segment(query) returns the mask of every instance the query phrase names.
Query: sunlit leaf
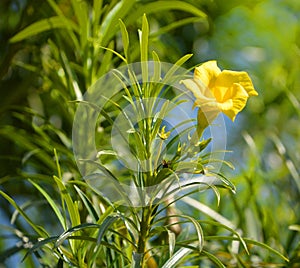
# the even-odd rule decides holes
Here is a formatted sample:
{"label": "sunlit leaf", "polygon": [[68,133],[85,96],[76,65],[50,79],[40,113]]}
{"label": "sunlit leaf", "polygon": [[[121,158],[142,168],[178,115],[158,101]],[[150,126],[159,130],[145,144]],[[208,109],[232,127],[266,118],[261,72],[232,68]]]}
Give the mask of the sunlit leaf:
{"label": "sunlit leaf", "polygon": [[[142,30],[138,33],[140,33],[140,46],[141,60],[142,74],[142,78],[144,83],[148,82],[148,47],[149,29],[149,25],[145,14],[143,15]],[[145,92],[145,96],[146,98],[149,97],[147,93],[148,92]]]}
{"label": "sunlit leaf", "polygon": [[168,261],[161,267],[164,268],[174,268],[175,266],[181,262],[182,258],[186,256],[192,252],[192,249],[188,248],[182,248],[180,249],[174,253],[172,257],[168,259]]}
{"label": "sunlit leaf", "polygon": [[57,217],[64,229],[66,229],[66,220],[63,216],[59,208],[56,204],[55,202],[47,192],[41,187],[36,183],[31,180],[29,180],[31,184],[35,186],[39,191],[46,199],[49,204],[55,213]]}
{"label": "sunlit leaf", "polygon": [[93,222],[97,222],[99,218],[97,212],[92,203],[84,192],[79,189],[75,184],[74,187],[78,193],[87,210],[89,211],[89,214],[93,220]]}
{"label": "sunlit leaf", "polygon": [[122,41],[124,49],[125,58],[128,60],[129,58],[128,50],[129,44],[129,37],[128,32],[125,25],[121,19],[119,19],[119,23],[121,31],[122,37]]}

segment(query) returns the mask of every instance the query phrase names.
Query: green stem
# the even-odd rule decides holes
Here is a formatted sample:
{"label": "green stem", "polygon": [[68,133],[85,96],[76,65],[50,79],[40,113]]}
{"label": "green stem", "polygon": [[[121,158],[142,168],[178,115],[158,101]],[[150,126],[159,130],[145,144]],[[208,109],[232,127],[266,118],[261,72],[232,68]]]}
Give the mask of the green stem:
{"label": "green stem", "polygon": [[142,213],[142,218],[140,224],[140,229],[138,243],[137,253],[142,255],[141,256],[140,266],[141,268],[145,267],[145,260],[144,256],[146,251],[146,246],[149,234],[150,228],[151,217],[152,211],[151,207],[144,207]]}
{"label": "green stem", "polygon": [[158,165],[158,162],[160,158],[163,144],[164,141],[161,139],[159,144],[158,151],[155,153],[157,154],[156,159],[154,164],[154,168],[157,169]]}

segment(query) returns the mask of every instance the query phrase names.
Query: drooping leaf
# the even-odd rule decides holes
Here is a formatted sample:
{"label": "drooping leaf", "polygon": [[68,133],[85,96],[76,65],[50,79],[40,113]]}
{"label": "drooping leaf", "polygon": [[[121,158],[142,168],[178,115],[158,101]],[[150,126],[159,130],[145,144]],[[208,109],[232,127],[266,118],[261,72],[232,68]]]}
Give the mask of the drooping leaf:
{"label": "drooping leaf", "polygon": [[59,16],[56,16],[45,19],[43,19],[30,25],[15,35],[10,39],[10,42],[15,43],[31,37],[43,32],[54,29],[59,28],[66,28],[66,22],[74,31],[78,31],[76,24],[73,22],[69,20],[62,20]]}
{"label": "drooping leaf", "polygon": [[55,242],[55,247],[59,247],[67,238],[71,236],[75,233],[88,228],[98,228],[100,227],[99,224],[91,223],[85,223],[78,225],[71,228],[67,230],[59,236]]}
{"label": "drooping leaf", "polygon": [[18,211],[27,222],[39,236],[44,237],[46,236],[47,238],[48,234],[47,231],[42,227],[35,224],[30,218],[18,205],[11,197],[4,192],[0,190],[0,195],[2,195],[14,208],[18,210]]}
{"label": "drooping leaf", "polygon": [[215,256],[209,252],[204,250],[203,253],[206,256],[216,265],[218,266],[216,267],[222,268],[226,268],[226,266]]}
{"label": "drooping leaf", "polygon": [[168,259],[168,261],[161,267],[164,268],[172,268],[176,267],[176,265],[180,263],[182,259],[182,258],[186,256],[192,252],[192,249],[188,248],[180,248],[179,250],[174,253],[172,257]]}
{"label": "drooping leaf", "polygon": [[206,18],[207,16],[205,13],[193,5],[186,2],[180,1],[154,1],[156,2],[151,2],[146,4],[140,5],[131,15],[126,22],[129,24],[135,21],[145,13],[148,14],[159,12],[163,12],[167,10],[178,10],[193,14],[201,18]]}
{"label": "drooping leaf", "polygon": [[120,218],[117,214],[113,214],[115,215],[110,215],[106,218],[104,220],[99,227],[98,235],[97,238],[97,242],[98,244],[101,243],[102,239],[104,235],[108,229],[114,222]]}

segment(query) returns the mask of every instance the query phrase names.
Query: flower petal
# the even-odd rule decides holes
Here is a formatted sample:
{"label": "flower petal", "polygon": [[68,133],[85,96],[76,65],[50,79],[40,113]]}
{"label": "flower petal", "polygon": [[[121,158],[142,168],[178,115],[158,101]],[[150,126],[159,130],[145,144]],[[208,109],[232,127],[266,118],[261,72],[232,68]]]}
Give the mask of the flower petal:
{"label": "flower petal", "polygon": [[249,76],[246,72],[241,72],[235,71],[225,70],[220,73],[215,82],[215,86],[218,87],[231,87],[232,83],[237,83],[241,85],[245,90],[248,94],[250,96],[254,96],[258,95],[258,94],[255,89]]}
{"label": "flower petal", "polygon": [[212,87],[212,91],[214,96],[218,103],[219,102],[225,102],[227,100],[232,98],[230,88],[233,85],[230,85],[230,87],[218,86],[217,86],[213,88]]}
{"label": "flower petal", "polygon": [[216,80],[221,71],[218,67],[216,61],[209,61],[204,63],[198,67],[195,68],[194,74],[194,78],[195,80],[197,79],[201,81],[204,85],[211,89],[213,87]]}
{"label": "flower petal", "polygon": [[228,116],[232,121],[234,121],[236,116],[245,106],[248,98],[248,94],[243,87],[239,84],[235,83],[230,89],[231,94],[231,98],[222,103],[218,103],[218,106],[222,112]]}
{"label": "flower petal", "polygon": [[208,88],[198,80],[188,79],[184,79],[186,80],[181,80],[180,83],[183,83],[187,89],[188,89],[192,92],[196,99],[197,104],[199,105],[202,103],[210,102],[214,99],[212,94]]}

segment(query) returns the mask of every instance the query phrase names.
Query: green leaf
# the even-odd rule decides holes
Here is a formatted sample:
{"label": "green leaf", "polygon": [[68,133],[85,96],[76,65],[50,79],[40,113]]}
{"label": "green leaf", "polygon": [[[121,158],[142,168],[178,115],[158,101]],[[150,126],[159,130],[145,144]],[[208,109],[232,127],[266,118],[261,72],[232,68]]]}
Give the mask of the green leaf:
{"label": "green leaf", "polygon": [[44,196],[51,207],[55,213],[60,222],[64,229],[65,230],[67,229],[66,222],[66,221],[60,211],[58,206],[56,205],[54,201],[46,191],[41,187],[37,184],[31,180],[29,178],[29,182],[38,189],[40,193]]}
{"label": "green leaf", "polygon": [[73,89],[73,91],[75,95],[77,100],[82,100],[83,98],[82,93],[78,84],[77,74],[75,72],[72,68],[70,64],[69,60],[66,54],[66,51],[61,50],[60,53],[60,54],[65,72],[67,75],[68,88],[71,89]]}
{"label": "green leaf", "polygon": [[[200,254],[201,250],[202,251],[204,243],[204,236],[202,228],[200,224],[197,220],[190,216],[180,214],[174,214],[167,216],[160,219],[158,220],[161,221],[162,219],[166,219],[171,217],[182,218],[186,219],[194,225],[196,231],[197,237],[197,248]],[[178,224],[177,222],[176,224]]]}
{"label": "green leaf", "polygon": [[97,244],[100,244],[104,235],[108,229],[116,220],[120,218],[117,214],[113,215],[110,215],[106,217],[99,227],[99,230],[97,238]]}
{"label": "green leaf", "polygon": [[99,47],[108,51],[119,57],[120,59],[126,63],[127,63],[126,57],[125,59],[121,54],[116,51],[112,49],[107,47],[99,46]]}
{"label": "green leaf", "polygon": [[124,50],[124,53],[125,57],[127,60],[128,62],[129,57],[128,53],[129,41],[129,37],[128,32],[125,25],[121,19],[119,19],[119,23],[121,31],[122,37],[122,42]]}
{"label": "green leaf", "polygon": [[152,2],[145,4],[143,4],[138,7],[134,13],[133,12],[129,18],[128,16],[128,25],[134,22],[135,21],[145,13],[148,14],[162,12],[162,13],[166,10],[180,10],[189,13],[193,14],[201,18],[206,18],[207,16],[205,13],[193,5],[182,1],[154,1],[156,2]]}
{"label": "green leaf", "polygon": [[80,46],[77,37],[74,32],[74,30],[75,30],[80,33],[82,31],[81,26],[80,24],[78,29],[78,26],[76,24],[76,28],[77,29],[72,29],[72,25],[73,21],[68,20],[59,6],[54,0],[47,0],[47,1],[64,24],[65,28],[70,36],[73,42],[76,49],[76,50],[80,51]]}
{"label": "green leaf", "polygon": [[300,232],[300,225],[290,225],[289,228],[289,230],[296,231]]}
{"label": "green leaf", "polygon": [[245,238],[243,238],[246,243],[252,244],[258,246],[262,248],[264,248],[276,255],[283,259],[284,261],[289,262],[289,259],[282,254],[278,251],[269,246],[264,243],[251,239]]}
{"label": "green leaf", "polygon": [[142,98],[143,94],[140,86],[139,81],[136,76],[134,72],[130,68],[128,71],[128,75],[130,80],[130,84],[133,90],[134,96],[137,98]]}
{"label": "green leaf", "polygon": [[117,156],[118,155],[115,151],[111,150],[102,150],[97,153],[97,157],[99,157],[103,155],[110,155]]}
{"label": "green leaf", "polygon": [[59,16],[56,16],[41,20],[32,24],[21,31],[11,38],[9,41],[13,43],[18,42],[38,34],[48,30],[59,28],[66,28],[66,22],[74,31],[78,31],[76,24],[73,22],[67,19],[63,20]]}
{"label": "green leaf", "polygon": [[94,0],[93,3],[93,17],[92,21],[93,27],[93,36],[95,36],[97,35],[97,31],[101,14],[103,10],[102,6],[103,2],[103,0]]}
{"label": "green leaf", "polygon": [[119,181],[117,177],[108,169],[103,165],[91,160],[89,160],[82,159],[80,160],[94,165],[102,171],[107,177],[113,179],[110,181],[114,184],[115,188],[124,199],[124,200],[128,206],[132,207],[132,205],[131,201],[127,195],[126,195],[124,190],[123,189],[122,185]]}
{"label": "green leaf", "polygon": [[97,222],[99,218],[97,212],[92,203],[83,191],[81,191],[75,184],[74,187],[78,193],[82,201],[87,209],[89,213],[94,222]]}
{"label": "green leaf", "polygon": [[204,251],[203,249],[202,254],[203,254],[209,258],[216,266],[217,264],[217,267],[224,268],[226,268],[226,266],[224,266],[222,262],[212,254],[207,251]]}
{"label": "green leaf", "polygon": [[33,222],[27,215],[17,204],[11,197],[2,191],[0,189],[0,195],[2,195],[14,208],[18,210],[18,211],[27,222],[40,237],[44,237],[49,235],[48,234],[45,229],[40,226],[37,225],[33,223]]}
{"label": "green leaf", "polygon": [[[244,243],[255,245],[267,250],[276,255],[282,259],[287,262],[290,260],[278,251],[274,249],[266,244],[252,239],[246,238],[241,238],[246,242]],[[240,238],[239,237],[229,236],[206,236],[205,239],[208,240],[230,240],[234,241],[236,240],[240,240]]]}
{"label": "green leaf", "polygon": [[192,54],[187,54],[185,55],[175,62],[175,63],[166,74],[162,82],[162,83],[167,84],[176,72],[180,67],[181,66],[194,55]]}
{"label": "green leaf", "polygon": [[100,27],[99,32],[101,35],[100,43],[105,46],[111,39],[116,33],[117,29],[116,25],[118,24],[118,20],[124,18],[131,9],[133,5],[135,2],[135,0],[122,0],[115,4],[104,19]]}
{"label": "green leaf", "polygon": [[20,130],[17,131],[14,127],[9,126],[5,126],[1,128],[0,129],[0,135],[1,135],[13,141],[17,144],[22,148],[26,149],[28,151],[35,151],[40,144],[41,146],[44,150],[40,150],[38,153],[38,159],[44,164],[51,169],[55,169],[55,164],[53,163],[53,159],[47,152],[51,147],[49,143],[42,139],[37,135],[34,135],[34,134],[30,136],[27,132]]}
{"label": "green leaf", "polygon": [[226,218],[214,210],[200,202],[192,198],[188,197],[186,197],[182,198],[182,202],[183,201],[190,206],[195,208],[207,215],[218,222],[234,230],[236,228],[234,224]]}
{"label": "green leaf", "polygon": [[54,179],[60,191],[62,198],[66,203],[72,225],[73,226],[78,226],[80,223],[80,216],[79,212],[78,207],[72,199],[67,189],[63,183],[61,179],[56,176],[53,176]]}
{"label": "green leaf", "polygon": [[75,233],[79,231],[83,230],[87,228],[98,228],[100,227],[99,224],[89,223],[84,223],[77,226],[75,226],[67,230],[58,237],[55,243],[55,247],[59,247],[67,238],[71,236]]}
{"label": "green leaf", "polygon": [[218,179],[219,178],[222,181],[224,185],[234,193],[236,192],[236,188],[234,184],[222,174],[220,173],[218,173],[210,172],[206,174],[206,175],[210,176],[208,175],[214,175],[212,176],[216,175]]}
{"label": "green leaf", "polygon": [[136,111],[134,103],[131,92],[129,91],[128,86],[129,84],[130,86],[130,82],[128,78],[118,70],[113,70],[113,73],[115,76],[120,82],[123,87],[124,90],[126,94],[126,96],[123,96],[130,104],[136,113]]}
{"label": "green leaf", "polygon": [[[167,99],[163,104],[158,113],[154,115],[156,116],[154,118],[155,123],[152,128],[153,128],[151,132],[151,140],[153,140],[157,137],[159,129],[160,129],[161,125],[162,122],[165,117],[166,113],[170,110],[169,106],[171,106],[169,101]],[[157,105],[154,106],[152,110],[156,110]],[[159,104],[159,101],[156,103]]]}
{"label": "green leaf", "polygon": [[[93,68],[92,83],[95,83],[99,78],[100,77],[110,70],[112,62],[113,56],[114,55],[110,50],[106,50],[102,58],[101,63],[98,69],[97,68]],[[114,41],[112,41],[108,44],[108,48],[112,50],[113,50],[114,46]],[[98,47],[97,43],[94,47]]]}
{"label": "green leaf", "polygon": [[[138,32],[140,33],[140,43],[141,61],[142,75],[142,79],[144,83],[148,82],[148,46],[149,30],[149,26],[146,15],[144,13],[142,23],[142,31]],[[145,97],[149,97],[146,93],[145,96]]]}
{"label": "green leaf", "polygon": [[55,242],[58,238],[60,236],[52,236],[54,237],[49,237],[37,242],[38,243],[36,243],[28,250],[24,256],[23,260],[21,261],[24,261],[28,256],[29,255],[33,253],[35,251],[39,249],[45,245],[49,243]]}
{"label": "green leaf", "polygon": [[176,237],[175,233],[171,232],[173,231],[167,230],[168,238],[169,249],[169,253],[170,257],[173,255],[175,247],[176,241]]}
{"label": "green leaf", "polygon": [[[3,251],[0,254],[0,262],[1,264],[5,262],[8,259],[24,249],[23,246],[18,243],[16,246],[14,246],[7,248]],[[3,267],[5,267],[4,265]]]}
{"label": "green leaf", "polygon": [[189,205],[197,209],[203,213],[207,215],[216,221],[217,222],[205,221],[201,221],[202,223],[206,223],[212,225],[213,225],[224,228],[228,230],[238,237],[238,238],[242,244],[246,252],[249,254],[249,252],[246,244],[244,240],[241,236],[239,230],[235,230],[237,229],[233,223],[217,212],[209,207],[203,204],[198,201],[187,196],[181,199]]}
{"label": "green leaf", "polygon": [[200,17],[190,17],[181,20],[172,22],[166,26],[162,27],[158,30],[150,34],[150,37],[154,37],[159,36],[176,28],[183,26],[187,24],[193,24],[198,22],[202,22],[204,18]]}
{"label": "green leaf", "polygon": [[181,262],[182,258],[186,256],[192,252],[192,249],[188,248],[181,248],[170,258],[168,260],[162,267],[163,268],[173,268],[178,264]]}
{"label": "green leaf", "polygon": [[192,217],[185,215],[174,215],[175,217],[179,217],[184,218],[190,221],[194,226],[195,227],[198,239],[197,243],[199,252],[201,252],[203,248],[204,242],[204,237],[202,228],[198,221],[196,220]]}
{"label": "green leaf", "polygon": [[[151,81],[156,83],[160,81],[161,79],[161,65],[160,60],[158,54],[154,51],[153,50],[152,55],[154,62],[153,61],[154,67],[154,71],[153,76]],[[160,93],[160,91],[159,93],[158,91],[156,96]],[[152,94],[151,95],[152,97]]]}
{"label": "green leaf", "polygon": [[173,169],[176,170],[177,173],[187,173],[202,174],[204,173],[204,169],[202,164],[200,162],[192,161],[187,162],[181,161],[179,163],[174,165]]}
{"label": "green leaf", "polygon": [[158,184],[166,179],[173,174],[174,174],[174,170],[173,172],[172,170],[168,168],[164,168],[160,170],[157,175],[154,179],[153,184],[154,185]]}
{"label": "green leaf", "polygon": [[87,2],[83,1],[73,0],[71,0],[72,7],[75,13],[75,15],[78,21],[80,30],[81,31],[81,35],[83,35],[83,33],[85,33],[85,37],[87,40],[87,23],[89,19],[88,16],[88,11]]}

